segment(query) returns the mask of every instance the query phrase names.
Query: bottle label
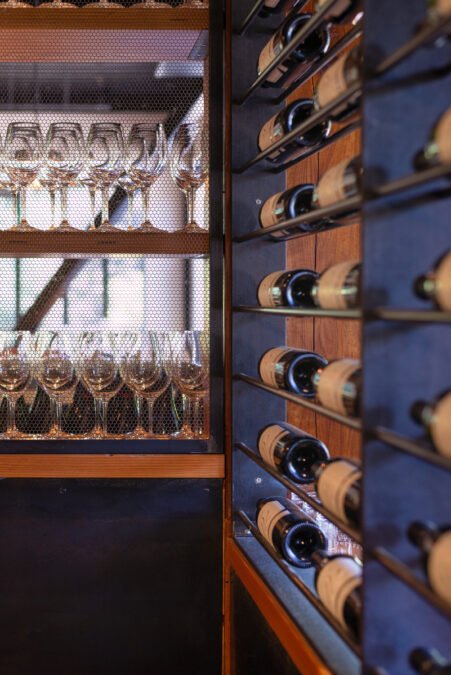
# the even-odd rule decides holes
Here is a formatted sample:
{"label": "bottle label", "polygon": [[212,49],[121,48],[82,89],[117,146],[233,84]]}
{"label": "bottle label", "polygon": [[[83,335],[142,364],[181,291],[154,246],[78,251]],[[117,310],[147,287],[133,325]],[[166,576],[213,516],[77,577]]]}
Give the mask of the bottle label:
{"label": "bottle label", "polygon": [[[351,7],[352,0],[338,0],[329,11],[328,16],[333,17],[338,17],[345,12]],[[317,10],[323,6],[327,0],[317,0],[316,6]]]}
{"label": "bottle label", "polygon": [[331,363],[326,366],[320,376],[317,391],[318,398],[322,405],[329,409],[345,415],[347,412],[343,396],[345,384],[360,366],[358,361],[350,359],[341,359]]}
{"label": "bottle label", "polygon": [[260,360],[259,370],[261,379],[268,385],[278,388],[277,371],[276,367],[281,358],[287,351],[287,347],[279,347],[277,348],[273,348],[267,351]]}
{"label": "bottle label", "polygon": [[344,609],[346,601],[349,596],[361,583],[361,576],[362,572],[361,567],[353,558],[339,557],[329,561],[319,572],[316,583],[316,590],[321,601],[342,626],[346,628],[346,624],[344,618]]}
{"label": "bottle label", "polygon": [[345,55],[335,62],[332,66],[327,69],[320,79],[317,87],[316,96],[317,102],[322,109],[324,107],[329,103],[343,93],[347,88],[347,84],[345,75],[347,55]]}
{"label": "bottle label", "polygon": [[[283,49],[284,45],[278,33],[276,33],[261,51],[258,62],[258,75],[260,75],[270,64],[274,59]],[[268,81],[273,82],[277,82],[287,69],[282,63],[278,67],[271,71],[267,78]]]}
{"label": "bottle label", "polygon": [[435,446],[439,453],[447,457],[451,457],[451,392],[442,398],[438,403],[434,411],[431,426],[431,435]]}
{"label": "bottle label", "polygon": [[278,464],[276,463],[274,450],[280,439],[288,433],[286,429],[278,425],[271,425],[265,429],[260,436],[258,446],[259,452],[265,462],[274,468],[278,468]]}
{"label": "bottle label", "polygon": [[274,195],[267,200],[266,200],[261,209],[260,214],[260,220],[262,227],[269,227],[278,223],[277,206],[279,202],[281,196],[284,192],[281,192]]}
{"label": "bottle label", "polygon": [[361,478],[362,473],[359,468],[345,460],[338,460],[327,465],[320,475],[317,486],[318,494],[324,506],[336,515],[346,522],[345,503],[346,495],[352,484]]}
{"label": "bottle label", "polygon": [[438,150],[438,156],[441,162],[447,162],[451,161],[451,109],[448,109],[442,116],[438,123],[435,136],[435,140]]}
{"label": "bottle label", "polygon": [[[444,311],[451,311],[451,252],[449,252],[440,263],[436,272],[435,299],[439,307]],[[449,132],[451,136],[451,127]],[[451,152],[450,154],[450,160],[451,158]]]}
{"label": "bottle label", "polygon": [[257,521],[257,525],[260,532],[266,541],[268,541],[273,547],[272,536],[273,531],[279,519],[289,514],[289,512],[285,506],[276,500],[272,500],[272,501],[265,503],[261,508],[258,514]]}
{"label": "bottle label", "polygon": [[317,293],[316,298],[318,306],[324,309],[347,309],[346,298],[343,293],[343,289],[347,278],[355,266],[359,264],[359,261],[353,260],[334,265],[322,273],[317,284]]}
{"label": "bottle label", "polygon": [[[283,136],[283,128],[278,119],[278,113],[266,123],[262,126],[259,136],[259,147],[261,151],[263,151]],[[273,152],[270,156],[271,158],[275,158],[282,152],[283,148],[279,148],[278,150]]]}
{"label": "bottle label", "polygon": [[342,201],[346,198],[344,177],[349,164],[352,160],[347,159],[332,167],[326,171],[319,181],[317,188],[318,205],[322,208],[336,203]]}
{"label": "bottle label", "polygon": [[276,307],[282,304],[281,292],[277,285],[277,282],[284,273],[284,271],[278,271],[268,275],[260,282],[257,293],[258,301],[261,307]]}
{"label": "bottle label", "polygon": [[434,591],[441,597],[451,603],[451,586],[450,582],[451,564],[451,530],[441,535],[434,544],[430,553],[429,552],[427,567],[429,580]]}
{"label": "bottle label", "polygon": [[272,8],[276,8],[280,1],[281,0],[265,0],[264,6]]}
{"label": "bottle label", "polygon": [[451,0],[434,0],[433,4],[433,8],[436,13],[440,16],[445,17],[451,15]]}

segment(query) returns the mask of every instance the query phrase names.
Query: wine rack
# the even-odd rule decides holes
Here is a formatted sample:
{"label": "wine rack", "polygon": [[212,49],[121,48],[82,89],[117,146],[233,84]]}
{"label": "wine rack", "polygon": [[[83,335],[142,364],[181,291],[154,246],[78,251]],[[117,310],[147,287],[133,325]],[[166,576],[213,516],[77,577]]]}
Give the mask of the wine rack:
{"label": "wine rack", "polygon": [[[232,345],[230,375],[232,428],[230,516],[232,541],[226,550],[232,584],[249,583],[249,567],[279,611],[269,610],[254,592],[253,599],[299,672],[380,673],[403,675],[413,672],[408,656],[415,647],[436,648],[448,661],[451,606],[430,587],[418,553],[408,541],[407,530],[412,521],[425,520],[444,526],[449,524],[450,459],[438,453],[409,417],[409,410],[416,399],[432,400],[451,387],[449,326],[451,314],[419,301],[412,290],[413,281],[449,249],[450,163],[445,161],[415,171],[413,154],[425,146],[429,131],[449,106],[449,16],[428,19],[424,1],[364,0],[362,17],[353,25],[333,30],[331,48],[283,89],[265,88],[266,79],[322,21],[337,1],[327,0],[257,77],[257,57],[285,16],[258,17],[264,3],[231,1],[230,180],[229,244],[231,273],[230,310]],[[254,520],[258,499],[288,495],[296,496],[364,548],[362,643],[357,644],[321,603],[314,589],[312,570],[292,568],[263,537]],[[258,431],[279,418],[324,440],[335,458],[360,455],[363,463],[362,527],[360,532],[328,510],[314,495],[262,459],[256,447]],[[286,344],[336,358],[348,357],[347,349],[355,350],[355,336],[360,346],[363,377],[360,419],[341,415],[297,394],[266,384],[258,376],[258,360],[267,349]],[[340,236],[356,256],[357,220],[361,220],[362,300],[358,308],[335,310],[295,307],[259,307],[255,297],[260,280],[275,270],[307,268],[322,272],[325,264],[317,261],[318,250],[329,263],[346,259],[339,245]],[[315,182],[311,177],[339,162],[341,150],[358,128],[362,130],[363,187],[360,194],[263,228],[258,226],[260,207],[268,198],[298,183]],[[255,140],[261,127],[288,101],[311,96],[312,81],[358,38],[364,55],[360,81],[259,153]],[[281,165],[268,164],[266,157],[323,121],[358,93],[362,94],[359,118],[334,127],[328,139]],[[324,218],[331,221],[310,231],[299,231],[299,225],[317,223]],[[236,663],[246,663],[242,642],[237,638]],[[269,235],[292,230],[290,239],[276,241]],[[293,11],[313,11],[311,2],[300,2]],[[315,648],[319,661],[312,668],[308,648]],[[291,625],[284,631],[278,628],[288,615]],[[352,222],[340,222],[340,218],[353,214]],[[240,584],[231,596],[238,603]],[[285,673],[282,658],[277,665]]]}

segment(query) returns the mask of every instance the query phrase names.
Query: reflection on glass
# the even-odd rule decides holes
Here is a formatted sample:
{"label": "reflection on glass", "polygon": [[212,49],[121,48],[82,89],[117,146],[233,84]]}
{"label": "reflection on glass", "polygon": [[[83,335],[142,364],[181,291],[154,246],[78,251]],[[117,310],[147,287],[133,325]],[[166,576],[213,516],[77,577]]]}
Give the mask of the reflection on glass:
{"label": "reflection on glass", "polygon": [[2,438],[9,440],[20,439],[23,435],[17,429],[15,412],[17,402],[26,390],[32,375],[32,353],[30,349],[30,334],[22,331],[1,331],[0,336],[0,393],[7,398],[7,429]]}

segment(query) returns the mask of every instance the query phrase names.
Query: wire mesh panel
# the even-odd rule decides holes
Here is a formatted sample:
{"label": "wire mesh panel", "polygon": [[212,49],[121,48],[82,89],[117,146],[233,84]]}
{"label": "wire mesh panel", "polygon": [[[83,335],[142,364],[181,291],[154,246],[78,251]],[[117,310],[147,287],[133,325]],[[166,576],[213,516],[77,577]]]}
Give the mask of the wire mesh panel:
{"label": "wire mesh panel", "polygon": [[[198,11],[206,8],[207,2],[146,3],[157,16],[164,7],[170,24],[157,30],[49,29],[26,30],[27,41],[20,40],[20,31],[1,31],[0,116],[1,161],[0,182],[0,274],[4,283],[0,306],[0,440],[85,439],[209,439],[210,325],[210,173],[209,104],[204,63],[208,52],[208,32],[200,26]],[[182,3],[193,8],[181,26],[170,25]]]}

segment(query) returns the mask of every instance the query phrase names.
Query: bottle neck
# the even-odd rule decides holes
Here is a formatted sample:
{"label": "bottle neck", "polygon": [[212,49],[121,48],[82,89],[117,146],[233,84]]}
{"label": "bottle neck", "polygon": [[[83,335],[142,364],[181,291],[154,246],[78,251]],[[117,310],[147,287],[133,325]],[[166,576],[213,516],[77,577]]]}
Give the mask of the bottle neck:
{"label": "bottle neck", "polygon": [[436,279],[434,273],[428,273],[430,274],[423,275],[417,278],[414,285],[414,290],[417,296],[425,300],[433,300],[435,296],[436,292]]}
{"label": "bottle neck", "polygon": [[[417,648],[410,653],[409,661],[412,667],[421,675],[431,675],[436,672],[451,672],[451,664],[444,659],[440,653],[433,649]],[[447,667],[450,670],[441,671]]]}
{"label": "bottle neck", "polygon": [[431,550],[434,544],[440,536],[440,532],[433,522],[413,522],[408,529],[408,536],[410,541],[416,546],[421,549],[424,553],[428,554]]}

